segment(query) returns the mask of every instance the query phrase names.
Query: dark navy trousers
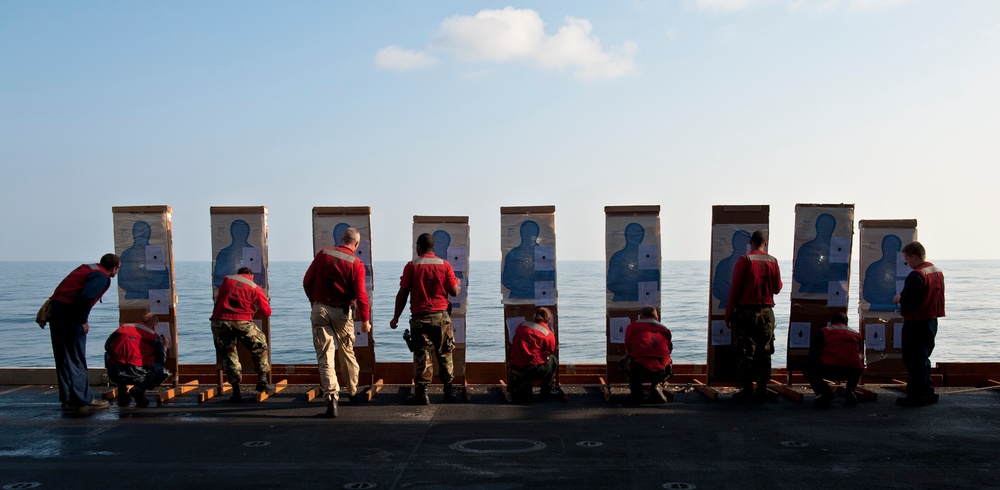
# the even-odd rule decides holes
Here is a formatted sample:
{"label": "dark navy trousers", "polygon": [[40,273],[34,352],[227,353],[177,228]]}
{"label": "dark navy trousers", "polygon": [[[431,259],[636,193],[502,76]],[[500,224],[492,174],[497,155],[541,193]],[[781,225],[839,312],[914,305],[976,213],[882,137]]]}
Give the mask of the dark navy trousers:
{"label": "dark navy trousers", "polygon": [[54,321],[49,327],[52,341],[60,401],[72,407],[77,407],[89,404],[95,396],[89,385],[89,380],[86,356],[86,343],[87,335],[83,331],[83,325],[63,324]]}

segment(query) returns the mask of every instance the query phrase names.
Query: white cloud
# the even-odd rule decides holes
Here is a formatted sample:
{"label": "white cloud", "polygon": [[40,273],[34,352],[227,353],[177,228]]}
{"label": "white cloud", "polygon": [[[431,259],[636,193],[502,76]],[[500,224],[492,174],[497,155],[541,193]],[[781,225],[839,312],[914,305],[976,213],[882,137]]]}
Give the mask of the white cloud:
{"label": "white cloud", "polygon": [[408,71],[434,65],[438,61],[433,57],[425,52],[406,50],[396,46],[388,46],[376,52],[375,61],[376,65],[382,68],[403,71]]}
{"label": "white cloud", "polygon": [[909,0],[850,0],[849,9],[853,11],[885,10],[887,10],[903,4]]}
{"label": "white cloud", "polygon": [[703,10],[720,13],[729,13],[738,11],[746,8],[752,4],[754,0],[696,0],[695,4],[698,9]]}
{"label": "white cloud", "polygon": [[[479,63],[532,62],[544,68],[571,72],[576,78],[597,78],[608,79],[622,77],[635,71],[635,57],[639,49],[634,42],[626,41],[619,47],[605,49],[598,38],[593,35],[593,27],[588,20],[569,17],[554,35],[546,35],[544,22],[536,10],[507,7],[501,10],[483,10],[474,15],[457,15],[443,20],[429,48],[449,54],[459,61]],[[426,52],[406,51],[412,56]]]}

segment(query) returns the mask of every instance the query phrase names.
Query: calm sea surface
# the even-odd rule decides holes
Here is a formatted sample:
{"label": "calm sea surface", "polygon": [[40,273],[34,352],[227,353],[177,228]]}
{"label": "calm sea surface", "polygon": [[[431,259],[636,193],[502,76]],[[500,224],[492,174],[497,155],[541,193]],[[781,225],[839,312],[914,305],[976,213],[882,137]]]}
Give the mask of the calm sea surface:
{"label": "calm sea surface", "polygon": [[[947,289],[947,317],[942,319],[932,362],[1000,361],[1000,343],[995,326],[1000,310],[1000,261],[941,261],[933,261],[945,270]],[[0,355],[0,367],[44,367],[53,365],[49,333],[33,324],[35,313],[57,284],[78,263],[62,262],[0,262]],[[604,263],[600,261],[560,261],[557,266],[557,280],[560,334],[560,359],[562,363],[604,363],[605,337]],[[673,333],[675,348],[673,356],[676,363],[706,363],[709,265],[707,261],[664,261],[663,266],[663,320]],[[304,364],[315,362],[309,322],[309,306],[300,284],[309,262],[271,262],[270,271],[272,363]],[[208,320],[212,310],[211,291],[211,262],[176,262],[176,284],[178,297],[179,359],[181,364],[214,363],[214,352]],[[472,261],[469,272],[469,310],[467,318],[467,359],[471,361],[502,361],[504,328],[500,289],[500,261]],[[398,332],[388,328],[403,262],[374,262],[374,321],[377,359],[381,361],[410,361],[410,355]],[[92,367],[103,366],[103,342],[117,326],[117,281],[101,303],[94,308],[90,320],[91,329],[88,341],[88,364]],[[777,338],[774,366],[784,366],[792,264],[787,261],[781,264],[786,290],[776,298]],[[856,309],[858,293],[858,270],[852,270],[850,304]],[[858,316],[852,312],[852,325]]]}

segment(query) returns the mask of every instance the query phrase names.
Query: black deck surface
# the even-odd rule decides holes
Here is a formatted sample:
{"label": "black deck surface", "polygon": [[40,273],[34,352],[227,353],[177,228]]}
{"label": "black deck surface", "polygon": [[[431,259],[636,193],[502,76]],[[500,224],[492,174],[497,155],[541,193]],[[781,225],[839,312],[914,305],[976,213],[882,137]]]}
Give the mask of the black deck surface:
{"label": "black deck surface", "polygon": [[431,406],[413,407],[402,404],[406,388],[388,385],[369,402],[353,406],[344,401],[337,419],[320,418],[323,402],[303,400],[309,386],[291,386],[263,403],[228,404],[224,395],[199,405],[196,390],[158,407],[119,409],[112,400],[110,409],[89,414],[62,411],[54,387],[0,385],[0,488],[376,488],[380,489],[657,488],[761,488],[1000,488],[1000,391],[943,388],[940,403],[915,409],[895,405],[898,390],[868,386],[880,395],[878,401],[848,406],[840,399],[826,409],[813,406],[811,394],[801,404],[788,398],[758,405],[738,404],[724,396],[716,402],[697,392],[679,392],[672,404],[625,407],[619,391],[608,404],[596,387],[567,387],[568,401],[551,400],[529,405],[508,405],[494,388],[474,386],[471,402],[443,406],[439,389],[432,390]]}

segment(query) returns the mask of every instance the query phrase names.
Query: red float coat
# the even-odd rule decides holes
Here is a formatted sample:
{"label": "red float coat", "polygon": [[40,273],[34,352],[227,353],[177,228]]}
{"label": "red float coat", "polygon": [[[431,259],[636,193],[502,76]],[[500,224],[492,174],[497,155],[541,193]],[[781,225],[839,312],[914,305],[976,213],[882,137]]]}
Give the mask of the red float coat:
{"label": "red float coat", "polygon": [[548,324],[525,321],[518,325],[510,346],[510,361],[511,365],[522,368],[530,368],[547,362],[549,357],[556,349],[556,339]]}
{"label": "red float coat", "polygon": [[365,284],[365,267],[361,259],[349,248],[344,245],[320,250],[307,270],[303,280],[303,287],[306,295],[311,303],[319,303],[334,307],[356,306],[358,314],[357,320],[364,322],[370,320],[370,307]]}
{"label": "red float coat", "polygon": [[625,343],[626,351],[634,361],[651,371],[660,371],[672,363],[671,354],[673,348],[671,332],[661,323],[653,319],[641,319],[627,325],[625,332]]}
{"label": "red float coat", "polygon": [[925,262],[913,269],[906,281],[906,284],[911,284],[911,277],[919,282],[920,286],[915,295],[910,292],[906,286],[901,294],[901,313],[905,320],[912,320],[923,321],[930,320],[945,316],[945,291],[943,271],[929,262]]}
{"label": "red float coat", "polygon": [[216,321],[252,321],[255,312],[259,310],[266,316],[270,316],[272,312],[267,299],[262,290],[253,280],[251,274],[233,274],[225,277],[218,291],[211,320]]}
{"label": "red float coat", "polygon": [[862,351],[863,341],[860,333],[843,324],[832,324],[822,329],[823,342],[820,360],[825,365],[856,368],[864,368],[864,363],[862,357]]}
{"label": "red float coat", "polygon": [[729,298],[726,311],[725,319],[728,325],[732,313],[737,306],[775,306],[773,296],[781,291],[783,284],[777,259],[762,251],[754,250],[740,257],[735,264]]}
{"label": "red float coat", "polygon": [[400,279],[400,287],[410,292],[410,307],[411,313],[427,313],[447,310],[449,303],[447,290],[458,286],[459,282],[450,263],[435,256],[433,252],[428,252],[412,261],[407,263]]}
{"label": "red float coat", "polygon": [[110,286],[110,273],[98,264],[82,264],[63,279],[57,287],[50,299],[68,304],[75,304],[79,299],[80,294],[84,289],[87,282],[87,276],[95,272],[99,272],[105,275],[108,279],[107,283],[99,294],[94,298],[92,298],[91,307],[97,304],[97,303]]}
{"label": "red float coat", "polygon": [[149,366],[155,364],[154,346],[159,337],[153,328],[141,323],[127,323],[120,326],[109,338],[105,346],[109,362],[118,363],[134,366]]}

